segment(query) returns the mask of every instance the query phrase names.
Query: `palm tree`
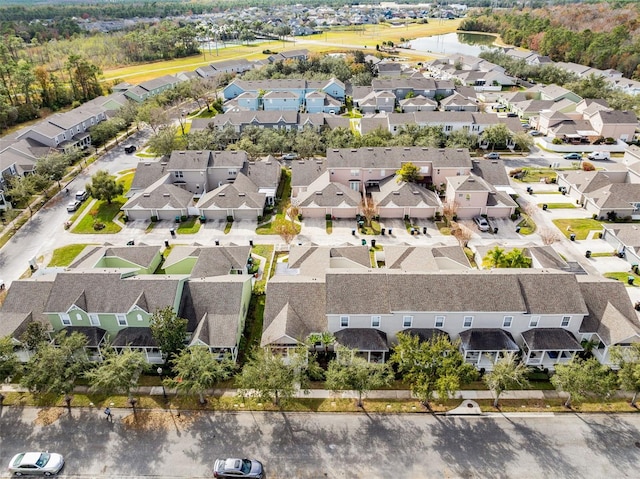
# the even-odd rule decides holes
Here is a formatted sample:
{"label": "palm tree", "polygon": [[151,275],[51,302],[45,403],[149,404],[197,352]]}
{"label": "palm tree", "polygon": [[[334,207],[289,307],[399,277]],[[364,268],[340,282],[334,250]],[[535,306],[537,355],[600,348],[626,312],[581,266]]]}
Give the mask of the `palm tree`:
{"label": "palm tree", "polygon": [[523,249],[515,248],[508,253],[504,257],[507,267],[512,268],[531,268],[532,260],[524,254]]}
{"label": "palm tree", "polygon": [[522,389],[528,385],[527,375],[530,368],[518,360],[514,352],[510,352],[505,354],[494,366],[494,369],[483,378],[485,382],[491,391],[495,394],[494,407],[498,408],[500,394],[508,389],[512,389],[515,387]]}
{"label": "palm tree", "polygon": [[499,268],[503,266],[505,262],[505,254],[503,249],[497,246],[489,251],[483,259],[483,267],[492,268]]}

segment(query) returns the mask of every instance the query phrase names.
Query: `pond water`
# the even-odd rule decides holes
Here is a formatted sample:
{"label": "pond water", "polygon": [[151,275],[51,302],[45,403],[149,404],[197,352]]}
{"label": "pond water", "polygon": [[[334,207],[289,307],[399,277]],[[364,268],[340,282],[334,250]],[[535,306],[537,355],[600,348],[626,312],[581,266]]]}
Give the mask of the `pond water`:
{"label": "pond water", "polygon": [[450,33],[448,34],[418,38],[410,41],[411,48],[417,51],[438,53],[447,55],[457,53],[467,55],[478,56],[481,52],[483,48],[491,47],[496,37],[490,35],[471,33]]}

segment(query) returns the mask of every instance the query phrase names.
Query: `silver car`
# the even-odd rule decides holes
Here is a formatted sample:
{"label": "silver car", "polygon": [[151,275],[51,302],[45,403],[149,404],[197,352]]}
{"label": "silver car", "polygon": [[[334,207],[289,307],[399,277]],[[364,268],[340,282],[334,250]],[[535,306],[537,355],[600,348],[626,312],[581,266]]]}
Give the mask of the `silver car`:
{"label": "silver car", "polygon": [[260,461],[248,459],[228,458],[226,459],[217,459],[214,464],[214,468],[213,472],[214,478],[242,478],[263,479],[263,467]]}
{"label": "silver car", "polygon": [[64,459],[62,455],[56,453],[42,452],[22,452],[14,456],[11,460],[9,466],[9,471],[13,473],[17,476],[26,475],[42,475],[49,476],[57,474],[61,470],[64,465]]}
{"label": "silver car", "polygon": [[479,216],[475,216],[473,219],[476,224],[478,228],[481,232],[487,232],[490,230],[490,226],[488,222],[485,217]]}

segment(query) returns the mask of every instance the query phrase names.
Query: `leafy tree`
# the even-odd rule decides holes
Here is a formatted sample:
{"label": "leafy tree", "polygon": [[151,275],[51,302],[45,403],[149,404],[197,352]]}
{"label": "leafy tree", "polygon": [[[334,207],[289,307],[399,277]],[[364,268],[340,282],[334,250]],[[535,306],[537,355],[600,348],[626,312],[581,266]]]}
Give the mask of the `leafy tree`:
{"label": "leafy tree", "polygon": [[483,377],[483,379],[487,386],[495,394],[494,407],[498,407],[500,394],[509,389],[519,388],[522,389],[528,386],[529,383],[527,378],[530,368],[518,360],[514,352],[508,352],[494,365],[494,369]]}
{"label": "leafy tree", "polygon": [[201,405],[206,402],[204,395],[207,390],[213,388],[219,383],[229,378],[235,368],[235,364],[227,354],[221,359],[217,359],[204,345],[184,349],[171,360],[172,368],[175,376],[164,380],[165,387],[174,388],[187,395],[198,395]]}
{"label": "leafy tree", "polygon": [[517,148],[522,151],[529,151],[533,147],[534,143],[534,139],[527,132],[523,131],[519,131],[513,135],[513,140]]}
{"label": "leafy tree", "polygon": [[616,346],[611,349],[610,355],[612,360],[619,368],[617,375],[618,381],[621,389],[634,392],[631,402],[632,407],[636,407],[636,403],[637,397],[640,392],[640,343],[634,343],[629,347],[624,347]]}
{"label": "leafy tree", "polygon": [[291,221],[276,219],[276,222],[274,226],[274,232],[279,235],[288,246],[298,233],[299,232],[297,226]]}
{"label": "leafy tree", "polygon": [[331,149],[342,148],[347,148],[352,146],[354,138],[353,133],[349,128],[339,127],[338,128],[330,129],[324,132],[323,137],[325,143],[327,147]]}
{"label": "leafy tree", "polygon": [[530,268],[532,264],[532,259],[526,256],[523,250],[518,248],[513,248],[512,250],[505,254],[504,258],[505,266],[509,268]]}
{"label": "leafy tree", "polygon": [[512,135],[510,131],[505,124],[501,123],[496,123],[498,124],[491,125],[485,128],[481,136],[484,141],[491,145],[492,149],[496,147],[505,147]]}
{"label": "leafy tree", "polygon": [[30,177],[16,175],[9,178],[9,186],[6,191],[6,195],[10,197],[14,202],[26,204],[32,216],[33,213],[30,202],[32,197],[36,191],[34,183]]}
{"label": "leafy tree", "polygon": [[435,335],[427,341],[421,341],[417,335],[401,333],[397,334],[398,342],[391,357],[391,362],[398,365],[398,370],[406,381],[410,383],[412,392],[422,403],[425,407],[430,408],[430,404],[434,399],[435,392],[441,400],[449,398],[459,389],[461,385],[472,381],[477,375],[475,368],[465,361],[459,349],[459,342],[452,343],[447,336],[443,334]]}
{"label": "leafy tree", "polygon": [[85,350],[87,339],[84,335],[76,332],[69,334],[61,332],[54,337],[55,344],[47,343],[38,347],[28,363],[20,383],[32,392],[40,394],[48,393],[58,395],[64,395],[66,400],[69,405],[76,378],[81,376],[88,366],[89,362]]}
{"label": "leafy tree", "polygon": [[187,144],[186,138],[178,134],[178,128],[175,126],[165,126],[157,131],[155,134],[150,137],[147,143],[148,149],[159,156],[169,156],[175,150],[181,150],[185,148]]}
{"label": "leafy tree", "polygon": [[490,268],[500,268],[504,266],[505,262],[505,256],[504,249],[497,246],[492,249],[488,251],[482,261],[483,267]]}
{"label": "leafy tree", "polygon": [[41,322],[33,321],[28,324],[26,329],[21,336],[20,340],[29,351],[36,351],[39,347],[48,343],[50,339],[45,327]]}
{"label": "leafy tree", "polygon": [[244,366],[241,373],[236,379],[242,395],[255,395],[262,401],[271,401],[277,406],[283,401],[287,401],[293,397],[297,389],[296,384],[306,393],[308,392],[309,377],[316,377],[319,373],[317,364],[313,358],[308,357],[307,351],[301,348],[289,356],[289,363],[285,362],[282,357],[276,355],[269,350],[261,348],[255,351],[253,355]]}
{"label": "leafy tree", "polygon": [[117,136],[120,131],[126,127],[125,121],[121,118],[114,118],[98,123],[90,128],[91,139],[93,144],[97,146],[103,145]]}
{"label": "leafy tree", "polygon": [[154,102],[146,102],[138,107],[137,120],[142,123],[145,123],[150,126],[154,134],[163,126],[169,125],[170,121],[169,116],[166,109]]}
{"label": "leafy tree", "polygon": [[320,137],[319,133],[312,128],[308,127],[305,127],[302,132],[296,135],[295,144],[295,148],[301,158],[310,158],[321,151],[322,151]]}
{"label": "leafy tree", "polygon": [[179,317],[170,305],[153,313],[150,319],[150,329],[153,337],[162,351],[164,356],[167,361],[184,349],[184,345],[186,337],[188,320]]}
{"label": "leafy tree", "polygon": [[445,141],[445,146],[448,148],[465,148],[472,149],[477,147],[478,143],[478,136],[465,130],[453,130],[447,137]]}
{"label": "leafy tree", "polygon": [[330,361],[326,375],[326,387],[334,391],[343,390],[352,390],[358,392],[357,406],[362,408],[362,397],[371,390],[380,388],[391,383],[393,378],[393,374],[388,364],[382,363],[370,363],[365,359],[357,355],[357,351],[342,347],[338,350],[337,358]]}
{"label": "leafy tree", "polygon": [[324,331],[321,333],[313,333],[309,335],[306,342],[309,347],[315,347],[316,344],[321,344],[324,348],[326,353],[328,351],[328,347],[335,343],[335,338],[333,334],[328,331]]}
{"label": "leafy tree", "polygon": [[57,182],[60,188],[60,181],[65,177],[66,170],[69,165],[69,160],[65,154],[56,152],[40,158],[36,161],[36,171],[45,177]]}
{"label": "leafy tree", "polygon": [[417,166],[410,162],[405,162],[407,163],[403,163],[400,169],[396,171],[396,175],[398,175],[400,181],[409,182],[416,182],[420,177],[420,170]]}
{"label": "leafy tree", "polygon": [[119,394],[127,394],[130,404],[135,405],[135,400],[132,394],[132,390],[136,385],[139,374],[149,367],[143,352],[127,349],[119,354],[114,350],[108,349],[104,351],[104,361],[94,369],[87,371],[84,375],[90,383],[90,390],[108,395]]}
{"label": "leafy tree", "polygon": [[[21,371],[21,364],[17,356],[14,351],[14,345],[11,336],[7,336],[0,338],[0,383],[4,383],[4,381]],[[0,405],[4,399],[4,396],[0,393]]]}
{"label": "leafy tree", "polygon": [[551,382],[556,389],[564,391],[570,395],[564,403],[565,407],[571,407],[572,400],[577,401],[581,401],[589,397],[594,397],[603,398],[609,395],[615,387],[616,380],[608,366],[600,364],[596,358],[592,358],[584,360],[574,358],[570,363],[556,365],[555,369],[555,373],[551,378]]}
{"label": "leafy tree", "polygon": [[117,183],[115,177],[106,170],[101,170],[92,176],[91,183],[86,184],[86,191],[93,197],[99,200],[106,200],[108,204],[111,204],[113,199],[123,193],[124,189],[122,183]]}

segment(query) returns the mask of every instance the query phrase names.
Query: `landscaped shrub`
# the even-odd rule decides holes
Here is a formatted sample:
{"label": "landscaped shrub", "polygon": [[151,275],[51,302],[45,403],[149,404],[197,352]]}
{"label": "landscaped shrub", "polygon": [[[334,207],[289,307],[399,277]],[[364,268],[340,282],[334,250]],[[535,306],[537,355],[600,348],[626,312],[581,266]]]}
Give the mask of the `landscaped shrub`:
{"label": "landscaped shrub", "polygon": [[325,220],[328,221],[330,221],[332,218],[331,214],[326,214],[325,216]]}
{"label": "landscaped shrub", "polygon": [[553,144],[563,144],[563,143],[562,139],[555,137],[557,138],[553,138],[552,143]]}
{"label": "landscaped shrub", "polygon": [[182,215],[184,216],[181,216],[181,222],[186,222],[188,218],[186,215]]}
{"label": "landscaped shrub", "polygon": [[611,137],[607,137],[606,139],[605,137],[605,144],[610,145],[612,145],[616,143],[616,141],[615,139]]}
{"label": "landscaped shrub", "polygon": [[592,216],[592,219],[595,220],[597,219],[597,214],[594,213]]}
{"label": "landscaped shrub", "polygon": [[154,215],[155,216],[151,216],[150,219],[150,221],[154,223],[158,221],[158,217]]}
{"label": "landscaped shrub", "polygon": [[585,171],[595,171],[596,168],[595,167],[592,163],[585,161],[583,161],[582,164],[582,170]]}
{"label": "landscaped shrub", "polygon": [[97,231],[101,230],[105,228],[105,224],[100,222],[95,222],[93,226],[93,229]]}
{"label": "landscaped shrub", "polygon": [[262,215],[258,215],[257,217],[257,221],[260,222],[262,222],[263,218],[263,216]]}
{"label": "landscaped shrub", "polygon": [[234,221],[234,217],[230,215],[228,216],[227,217],[227,221],[228,223],[232,223]]}
{"label": "landscaped shrub", "polygon": [[298,221],[302,221],[303,220],[303,216],[300,212],[297,217]]}

